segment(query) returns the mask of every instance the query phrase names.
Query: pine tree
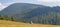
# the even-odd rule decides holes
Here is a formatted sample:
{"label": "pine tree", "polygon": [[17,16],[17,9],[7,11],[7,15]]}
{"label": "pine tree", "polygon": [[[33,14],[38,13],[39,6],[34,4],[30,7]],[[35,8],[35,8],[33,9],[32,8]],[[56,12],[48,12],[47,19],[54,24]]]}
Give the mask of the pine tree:
{"label": "pine tree", "polygon": [[3,19],[1,15],[0,13],[0,20],[4,20]]}
{"label": "pine tree", "polygon": [[11,21],[14,21],[14,19],[12,15],[11,17]]}
{"label": "pine tree", "polygon": [[9,20],[9,19],[8,15],[5,15],[4,18],[5,20]]}

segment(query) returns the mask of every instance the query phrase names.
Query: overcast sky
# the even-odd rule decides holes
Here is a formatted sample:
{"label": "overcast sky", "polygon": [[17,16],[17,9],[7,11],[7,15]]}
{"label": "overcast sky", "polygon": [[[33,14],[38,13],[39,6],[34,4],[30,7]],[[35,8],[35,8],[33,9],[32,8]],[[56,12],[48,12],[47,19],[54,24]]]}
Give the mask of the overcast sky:
{"label": "overcast sky", "polygon": [[60,6],[60,0],[0,0],[0,10],[1,10],[7,6],[13,3],[28,3],[37,4],[49,6]]}

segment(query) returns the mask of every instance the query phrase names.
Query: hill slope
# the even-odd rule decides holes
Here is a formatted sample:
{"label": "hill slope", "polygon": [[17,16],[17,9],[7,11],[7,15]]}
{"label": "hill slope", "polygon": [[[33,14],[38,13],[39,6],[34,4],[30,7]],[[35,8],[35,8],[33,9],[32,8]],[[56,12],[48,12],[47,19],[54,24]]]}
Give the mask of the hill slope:
{"label": "hill slope", "polygon": [[14,4],[13,4],[9,6],[3,10],[1,12],[2,15],[8,15],[10,18],[10,16],[14,16],[14,20],[17,21],[27,22],[28,23],[32,21],[33,23],[37,23],[42,24],[40,23],[45,24],[49,24],[60,25],[60,7],[56,6],[58,7],[51,7],[40,5],[33,4],[23,3],[16,3]]}
{"label": "hill slope", "polygon": [[20,15],[30,11],[36,8],[41,7],[45,7],[45,6],[32,4],[24,3],[17,3],[13,4],[9,6],[2,11],[1,10],[2,14],[6,15],[6,14],[11,15],[14,16],[12,15],[20,14]]}
{"label": "hill slope", "polygon": [[19,22],[8,21],[4,20],[0,20],[0,27],[60,27],[60,26],[54,25],[49,25],[37,24],[30,24]]}

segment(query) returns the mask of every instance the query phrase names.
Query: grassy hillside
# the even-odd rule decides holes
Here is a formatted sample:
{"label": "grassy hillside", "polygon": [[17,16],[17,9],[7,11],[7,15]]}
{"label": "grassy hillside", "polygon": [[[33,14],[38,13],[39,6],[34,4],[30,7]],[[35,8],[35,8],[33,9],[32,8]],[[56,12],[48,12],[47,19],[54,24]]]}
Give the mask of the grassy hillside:
{"label": "grassy hillside", "polygon": [[45,25],[41,24],[29,24],[20,22],[8,21],[4,20],[0,20],[0,27],[60,27],[60,26],[56,25],[49,25],[43,24]]}

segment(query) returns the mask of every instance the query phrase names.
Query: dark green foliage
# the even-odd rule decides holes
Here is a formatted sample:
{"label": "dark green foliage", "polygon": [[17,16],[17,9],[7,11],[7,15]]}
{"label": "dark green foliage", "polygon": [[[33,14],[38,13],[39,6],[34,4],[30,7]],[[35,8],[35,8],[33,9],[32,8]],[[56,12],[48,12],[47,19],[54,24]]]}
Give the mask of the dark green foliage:
{"label": "dark green foliage", "polygon": [[0,15],[0,20],[3,20],[3,18],[1,14]]}
{"label": "dark green foliage", "polygon": [[14,21],[14,17],[12,15],[11,17],[11,21]]}
{"label": "dark green foliage", "polygon": [[0,15],[0,20],[9,20],[14,21],[14,17],[12,16],[11,15],[11,19],[9,19],[8,15],[4,15],[3,18],[1,14]]}
{"label": "dark green foliage", "polygon": [[9,20],[9,19],[8,15],[4,15],[4,20]]}

